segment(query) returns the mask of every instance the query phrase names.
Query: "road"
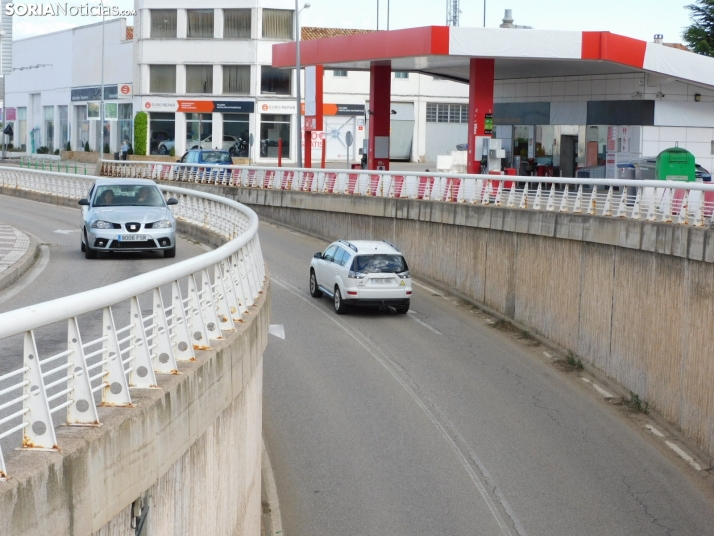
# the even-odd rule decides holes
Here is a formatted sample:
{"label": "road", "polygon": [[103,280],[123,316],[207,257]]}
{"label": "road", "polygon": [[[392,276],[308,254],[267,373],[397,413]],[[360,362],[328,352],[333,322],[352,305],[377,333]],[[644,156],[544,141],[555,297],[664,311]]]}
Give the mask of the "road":
{"label": "road", "polygon": [[543,354],[545,349],[526,335],[499,331],[485,313],[416,285],[411,314],[398,316],[395,312],[360,311],[344,316],[335,316],[330,299],[312,299],[308,292],[308,269],[311,256],[327,243],[265,223],[260,230],[261,244],[272,278],[272,324],[284,326],[285,339],[271,336],[264,360],[264,436],[274,470],[284,530],[287,536],[344,535],[526,535],[530,536],[643,535],[705,535],[714,532],[714,506],[711,491],[702,478],[644,429],[647,417],[608,403],[573,371]]}

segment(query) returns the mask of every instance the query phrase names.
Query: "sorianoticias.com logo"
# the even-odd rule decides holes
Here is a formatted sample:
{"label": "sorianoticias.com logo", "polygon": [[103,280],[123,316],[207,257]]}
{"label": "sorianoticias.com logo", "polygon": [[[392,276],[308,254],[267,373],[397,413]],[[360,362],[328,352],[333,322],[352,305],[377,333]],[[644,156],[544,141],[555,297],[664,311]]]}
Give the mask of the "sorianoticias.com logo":
{"label": "sorianoticias.com logo", "polygon": [[88,3],[76,5],[68,3],[9,3],[5,5],[5,16],[90,16],[94,17],[103,16],[135,16],[134,10],[123,10],[116,6],[111,6],[103,4],[92,4]]}

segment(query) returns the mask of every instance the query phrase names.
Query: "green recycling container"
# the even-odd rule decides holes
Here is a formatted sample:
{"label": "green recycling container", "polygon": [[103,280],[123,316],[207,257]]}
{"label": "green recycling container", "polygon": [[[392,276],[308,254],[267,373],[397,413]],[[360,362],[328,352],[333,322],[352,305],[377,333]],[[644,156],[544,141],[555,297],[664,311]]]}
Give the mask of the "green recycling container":
{"label": "green recycling container", "polygon": [[681,148],[676,147],[664,150],[658,156],[656,161],[655,178],[658,180],[663,180],[689,182],[693,182],[696,180],[695,167],[695,159],[693,154],[686,150]]}

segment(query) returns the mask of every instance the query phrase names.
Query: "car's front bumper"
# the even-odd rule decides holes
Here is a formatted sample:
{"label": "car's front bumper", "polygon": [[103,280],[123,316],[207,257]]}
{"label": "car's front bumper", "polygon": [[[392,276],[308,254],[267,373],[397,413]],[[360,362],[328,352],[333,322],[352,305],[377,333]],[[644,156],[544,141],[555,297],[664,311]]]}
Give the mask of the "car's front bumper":
{"label": "car's front bumper", "polygon": [[128,235],[130,233],[123,233],[119,230],[115,229],[87,229],[87,244],[92,250],[107,251],[156,251],[169,249],[175,246],[176,242],[174,228],[167,229],[149,229],[138,232],[137,235],[145,235],[148,240],[142,241],[129,241],[121,240],[120,237]]}

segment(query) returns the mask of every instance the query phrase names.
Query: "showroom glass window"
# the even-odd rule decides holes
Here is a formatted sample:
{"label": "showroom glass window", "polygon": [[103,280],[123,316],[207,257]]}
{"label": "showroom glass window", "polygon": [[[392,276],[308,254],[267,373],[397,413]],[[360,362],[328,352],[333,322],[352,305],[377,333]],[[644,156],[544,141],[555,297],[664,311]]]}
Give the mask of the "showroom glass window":
{"label": "showroom glass window", "polygon": [[229,65],[223,66],[223,94],[250,94],[250,76],[251,68],[247,65]]}
{"label": "showroom glass window", "polygon": [[19,107],[17,111],[17,127],[13,141],[15,146],[23,150],[26,150],[27,131],[27,107]]}
{"label": "showroom glass window", "polygon": [[161,142],[167,140],[175,140],[175,115],[173,112],[169,113],[151,112],[149,115],[149,148],[150,154],[158,154],[158,147]]}
{"label": "showroom glass window", "polygon": [[249,114],[231,113],[223,113],[223,122],[224,142],[230,142],[233,148],[232,152],[233,156],[242,157],[248,157],[249,149],[248,143],[249,141]]}
{"label": "showroom glass window", "polygon": [[264,65],[261,68],[261,94],[291,95],[291,78],[292,70],[274,68],[270,66]]}
{"label": "showroom glass window", "polygon": [[294,11],[289,10],[263,9],[262,16],[262,30],[263,38],[293,40],[293,30],[294,26],[293,19],[293,15]]}
{"label": "showroom glass window", "polygon": [[176,65],[150,65],[150,93],[176,94]]}
{"label": "showroom glass window", "polygon": [[68,106],[58,106],[59,118],[58,127],[59,129],[58,134],[58,138],[59,143],[58,148],[61,150],[66,150],[68,141],[70,140],[70,132],[69,117]]}
{"label": "showroom glass window", "polygon": [[188,38],[214,38],[214,9],[188,9],[187,14],[188,23],[187,34]]}
{"label": "showroom glass window", "polygon": [[44,146],[49,147],[50,152],[54,151],[54,106],[45,106],[43,111],[44,117]]}
{"label": "showroom glass window", "polygon": [[[212,149],[212,141],[205,139],[212,135],[212,113],[186,113],[186,125],[187,147],[189,149],[197,148]],[[199,139],[201,142],[199,146]]]}
{"label": "showroom glass window", "polygon": [[177,38],[177,10],[173,9],[151,9],[151,25],[150,38]]}
{"label": "showroom glass window", "polygon": [[278,154],[278,140],[282,138],[282,158],[290,158],[290,141],[291,115],[271,114],[262,114],[260,126],[260,144],[259,148],[261,157],[273,158],[277,158]]}
{"label": "showroom glass window", "polygon": [[213,65],[190,65],[186,67],[186,93],[193,94],[213,94]]}
{"label": "showroom glass window", "polygon": [[133,143],[133,107],[131,103],[127,103],[125,104],[119,104],[118,109],[118,133],[119,131],[118,142],[120,147],[124,140],[128,140],[131,146]]}
{"label": "showroom glass window", "polygon": [[250,9],[223,9],[224,19],[224,38],[233,38],[246,39],[251,37],[251,24],[252,14]]}
{"label": "showroom glass window", "polygon": [[89,141],[90,123],[88,118],[87,105],[78,105],[74,107],[75,113],[75,119],[77,131],[77,145],[74,149],[80,151],[84,150],[85,144]]}

